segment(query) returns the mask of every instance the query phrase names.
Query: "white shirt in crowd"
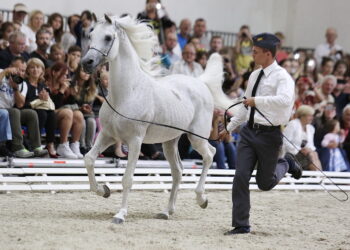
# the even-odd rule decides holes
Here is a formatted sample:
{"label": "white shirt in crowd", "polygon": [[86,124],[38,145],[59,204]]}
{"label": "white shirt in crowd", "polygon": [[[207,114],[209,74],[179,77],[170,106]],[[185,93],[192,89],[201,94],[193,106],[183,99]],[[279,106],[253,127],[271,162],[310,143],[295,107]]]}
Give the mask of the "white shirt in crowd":
{"label": "white shirt in crowd", "polygon": [[[260,111],[271,121],[274,126],[284,125],[287,124],[290,118],[295,98],[295,83],[287,71],[278,65],[276,61],[273,63],[264,69],[263,68],[264,74],[261,79],[256,92],[255,101],[256,108]],[[233,130],[244,122],[249,120],[250,110],[250,106],[248,109],[243,105],[240,106],[236,113],[232,118],[227,128],[230,132]],[[249,78],[247,88],[245,94],[247,98],[251,97],[252,91],[261,69],[253,71]],[[254,122],[262,125],[271,126],[269,122],[256,111],[255,110],[254,118]]]}
{"label": "white shirt in crowd", "polygon": [[295,119],[290,121],[286,127],[283,132],[284,134],[298,149],[294,148],[284,137],[283,146],[284,152],[288,153],[297,154],[298,152],[301,148],[302,140],[306,139],[306,142],[305,147],[310,149],[314,151],[316,150],[316,148],[314,144],[314,137],[315,129],[313,125],[309,124],[306,125],[306,138],[304,138],[304,131],[302,127],[302,125],[299,119]]}
{"label": "white shirt in crowd", "polygon": [[189,67],[188,63],[182,59],[173,64],[170,69],[171,74],[183,74],[189,76],[196,77],[200,76],[203,72],[203,69],[201,65],[196,62],[193,62],[193,70]]}
{"label": "white shirt in crowd", "polygon": [[[14,99],[14,92],[12,88],[9,84],[9,79],[5,77],[2,79],[0,79],[0,109],[5,109],[12,108],[14,105],[15,104]],[[28,89],[27,83],[26,82],[22,82],[24,83],[18,84],[18,88],[22,96],[26,96]],[[2,71],[1,69],[0,72]]]}
{"label": "white shirt in crowd", "polygon": [[330,57],[335,61],[341,59],[341,55],[338,53],[331,56],[330,55],[331,51],[335,50],[336,51],[342,51],[342,47],[340,45],[336,44],[335,45],[331,47],[328,43],[324,43],[317,46],[314,53],[314,56],[318,65],[320,65],[323,57]]}

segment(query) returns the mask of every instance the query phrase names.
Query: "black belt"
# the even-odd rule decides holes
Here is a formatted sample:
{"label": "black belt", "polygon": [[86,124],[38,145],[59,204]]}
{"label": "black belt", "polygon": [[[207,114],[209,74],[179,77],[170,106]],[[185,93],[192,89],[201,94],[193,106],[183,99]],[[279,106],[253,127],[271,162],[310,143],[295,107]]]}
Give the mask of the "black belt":
{"label": "black belt", "polygon": [[270,131],[278,129],[280,129],[280,126],[269,126],[256,123],[254,123],[253,126],[250,126],[248,125],[251,129],[256,130],[266,131]]}

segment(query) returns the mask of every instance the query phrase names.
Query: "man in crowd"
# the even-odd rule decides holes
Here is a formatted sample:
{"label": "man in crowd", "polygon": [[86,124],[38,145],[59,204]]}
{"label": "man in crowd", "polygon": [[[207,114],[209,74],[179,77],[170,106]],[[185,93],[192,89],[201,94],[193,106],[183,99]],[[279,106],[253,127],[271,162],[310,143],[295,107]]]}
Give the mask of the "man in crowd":
{"label": "man in crowd", "polygon": [[198,18],[195,22],[193,29],[193,37],[198,38],[200,41],[200,46],[204,49],[208,51],[209,49],[209,40],[206,34],[207,28],[205,19],[201,18]]}
{"label": "man in crowd", "polygon": [[182,51],[185,45],[186,45],[190,38],[191,26],[191,21],[188,19],[184,19],[182,20],[181,20],[179,28],[180,30],[181,31],[177,34],[178,42],[181,48]]}
{"label": "man in crowd", "polygon": [[30,55],[31,58],[37,58],[41,60],[44,64],[46,69],[47,68],[49,67],[48,56],[49,56],[47,52],[48,48],[49,48],[50,44],[51,35],[49,31],[45,29],[40,29],[36,34],[36,39],[37,49],[33,52]]}
{"label": "man in crowd", "polygon": [[183,59],[178,61],[174,63],[170,69],[171,73],[174,74],[184,74],[190,76],[197,77],[203,73],[203,69],[201,65],[199,63],[195,62],[196,52],[194,45],[190,43],[186,45],[185,46],[182,53],[182,55]]}

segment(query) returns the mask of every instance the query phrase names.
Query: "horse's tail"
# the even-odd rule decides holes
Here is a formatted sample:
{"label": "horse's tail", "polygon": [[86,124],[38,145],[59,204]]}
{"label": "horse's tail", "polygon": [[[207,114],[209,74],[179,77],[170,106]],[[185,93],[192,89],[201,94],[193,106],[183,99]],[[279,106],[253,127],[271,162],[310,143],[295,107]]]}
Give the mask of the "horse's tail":
{"label": "horse's tail", "polygon": [[204,82],[207,86],[209,88],[214,100],[214,104],[216,108],[226,109],[233,104],[233,101],[228,98],[224,93],[222,89],[222,84],[224,76],[223,67],[223,60],[221,56],[217,53],[213,53],[208,60],[206,68],[204,72],[200,77],[199,75],[199,79]]}

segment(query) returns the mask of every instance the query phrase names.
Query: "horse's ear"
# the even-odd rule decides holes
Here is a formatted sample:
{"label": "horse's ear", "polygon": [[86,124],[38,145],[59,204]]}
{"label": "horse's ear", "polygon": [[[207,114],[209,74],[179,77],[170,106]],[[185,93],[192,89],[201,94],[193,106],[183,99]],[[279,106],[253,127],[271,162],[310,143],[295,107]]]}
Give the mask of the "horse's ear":
{"label": "horse's ear", "polygon": [[94,12],[92,12],[92,17],[95,22],[97,21],[97,18]]}
{"label": "horse's ear", "polygon": [[104,16],[106,20],[109,24],[112,24],[112,21],[110,17],[106,14]]}

